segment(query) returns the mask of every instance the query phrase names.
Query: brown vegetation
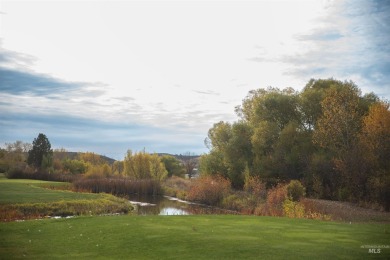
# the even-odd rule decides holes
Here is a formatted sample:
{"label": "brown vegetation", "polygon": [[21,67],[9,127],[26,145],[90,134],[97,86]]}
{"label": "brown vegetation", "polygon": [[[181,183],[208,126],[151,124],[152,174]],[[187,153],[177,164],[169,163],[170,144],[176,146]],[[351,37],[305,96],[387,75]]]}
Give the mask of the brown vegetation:
{"label": "brown vegetation", "polygon": [[127,214],[132,210],[132,206],[127,202],[123,200],[110,198],[111,199],[84,200],[64,201],[40,203],[3,204],[0,204],[0,221],[9,221],[25,219],[33,219],[51,216],[60,216],[65,217],[65,216],[88,215],[94,215],[114,213],[120,213]]}
{"label": "brown vegetation", "polygon": [[220,176],[203,176],[195,180],[194,180],[189,191],[188,190],[187,198],[188,200],[197,202],[209,205],[219,205],[224,197],[230,192],[231,186],[230,181]]}
{"label": "brown vegetation", "polygon": [[87,190],[94,193],[99,193],[103,192],[108,193],[115,195],[126,196],[126,195],[137,194],[153,195],[162,194],[162,190],[159,182],[151,179],[135,180],[129,178],[123,177],[110,177],[108,178],[80,178],[73,182],[74,187],[76,191],[83,191]]}

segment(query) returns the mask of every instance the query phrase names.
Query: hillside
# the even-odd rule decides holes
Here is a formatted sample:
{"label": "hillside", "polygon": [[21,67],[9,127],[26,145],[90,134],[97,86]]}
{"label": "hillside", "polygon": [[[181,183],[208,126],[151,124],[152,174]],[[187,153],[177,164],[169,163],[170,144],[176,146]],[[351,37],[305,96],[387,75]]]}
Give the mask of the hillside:
{"label": "hillside", "polygon": [[[67,152],[58,151],[60,152],[56,151],[54,153],[54,157],[62,160],[63,159],[67,158],[72,159],[76,159],[78,158],[80,154],[87,154],[83,152],[71,152],[65,151]],[[95,154],[96,155],[100,157],[103,160],[109,164],[113,164],[116,160],[114,159],[103,155]]]}
{"label": "hillside", "polygon": [[[69,158],[70,159],[77,159],[80,154],[85,154],[87,153],[79,152],[70,152],[66,151],[66,152],[59,151],[55,151],[54,154],[55,157],[61,159]],[[198,155],[188,155],[164,153],[157,153],[159,157],[160,156],[172,156],[181,161],[191,160],[192,159],[197,161],[198,160],[200,156]],[[104,155],[95,154],[97,155],[106,162],[110,164],[113,164],[116,160],[112,158],[111,158]]]}

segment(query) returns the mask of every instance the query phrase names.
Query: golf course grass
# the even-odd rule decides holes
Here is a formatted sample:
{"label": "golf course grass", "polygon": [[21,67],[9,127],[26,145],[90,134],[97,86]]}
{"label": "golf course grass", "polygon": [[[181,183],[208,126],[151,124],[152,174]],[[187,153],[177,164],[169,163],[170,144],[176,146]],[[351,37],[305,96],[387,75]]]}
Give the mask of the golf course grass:
{"label": "golf course grass", "polygon": [[57,182],[53,182],[33,180],[27,180],[23,179],[19,180],[15,179],[7,179],[3,176],[0,176],[0,204],[19,203],[40,203],[53,202],[63,200],[77,200],[81,199],[90,200],[102,198],[102,194],[84,193],[80,193],[61,190],[56,190],[45,188],[49,183],[51,187],[60,186],[64,186],[66,183]]}
{"label": "golf course grass", "polygon": [[372,245],[377,246],[389,245],[390,229],[389,224],[353,224],[301,219],[227,215],[196,215],[191,216],[128,216],[80,217],[68,219],[31,220],[22,222],[0,223],[0,259],[22,258],[47,259],[99,258],[122,259],[365,259],[371,257],[388,259],[390,255],[390,248],[382,248],[378,254],[370,253],[368,246]]}
{"label": "golf course grass", "polygon": [[[43,216],[42,214],[62,215],[66,213],[82,216],[71,218],[0,222],[0,259],[57,259],[175,259],[358,259],[377,258],[390,259],[390,223],[347,223],[302,219],[232,215],[153,216],[120,215],[116,216],[96,216],[96,215],[129,207],[128,201],[106,194],[92,194],[46,189],[47,185],[67,185],[60,183],[26,180],[10,180],[0,177],[0,215],[8,215],[14,212]],[[8,221],[15,219],[2,219]]]}
{"label": "golf course grass", "polygon": [[54,190],[46,187],[56,187],[69,185],[66,183],[29,180],[22,180],[6,179],[4,175],[0,175],[0,221],[9,221],[22,219],[37,218],[48,216],[62,216],[85,215],[90,215],[116,213],[126,213],[134,209],[127,200],[119,198],[109,194],[103,194],[81,193],[62,190]]}

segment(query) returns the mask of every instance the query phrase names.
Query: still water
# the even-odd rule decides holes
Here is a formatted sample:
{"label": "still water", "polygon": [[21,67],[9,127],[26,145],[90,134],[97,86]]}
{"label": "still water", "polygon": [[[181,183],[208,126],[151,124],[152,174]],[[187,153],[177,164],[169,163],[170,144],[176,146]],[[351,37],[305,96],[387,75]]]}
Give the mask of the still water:
{"label": "still water", "polygon": [[208,214],[234,214],[234,212],[224,210],[195,203],[193,203],[177,199],[177,198],[165,196],[144,196],[132,195],[129,200],[135,207],[135,211],[139,215],[185,215]]}

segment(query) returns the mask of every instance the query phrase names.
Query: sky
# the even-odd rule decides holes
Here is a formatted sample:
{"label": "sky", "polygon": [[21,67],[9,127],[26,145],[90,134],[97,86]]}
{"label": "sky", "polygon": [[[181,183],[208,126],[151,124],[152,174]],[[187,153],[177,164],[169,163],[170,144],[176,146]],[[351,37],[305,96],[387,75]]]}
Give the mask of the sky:
{"label": "sky", "polygon": [[364,93],[373,92],[383,99],[390,99],[390,0],[372,0],[201,1],[0,1],[0,146],[18,140],[31,143],[41,132],[49,138],[53,148],[64,148],[70,151],[98,153],[122,160],[127,150],[180,154],[189,153],[200,154],[209,152],[204,143],[208,131],[216,122],[237,120],[234,110],[251,90],[271,86],[281,88],[292,87],[299,92],[311,78],[332,78],[354,81]]}

